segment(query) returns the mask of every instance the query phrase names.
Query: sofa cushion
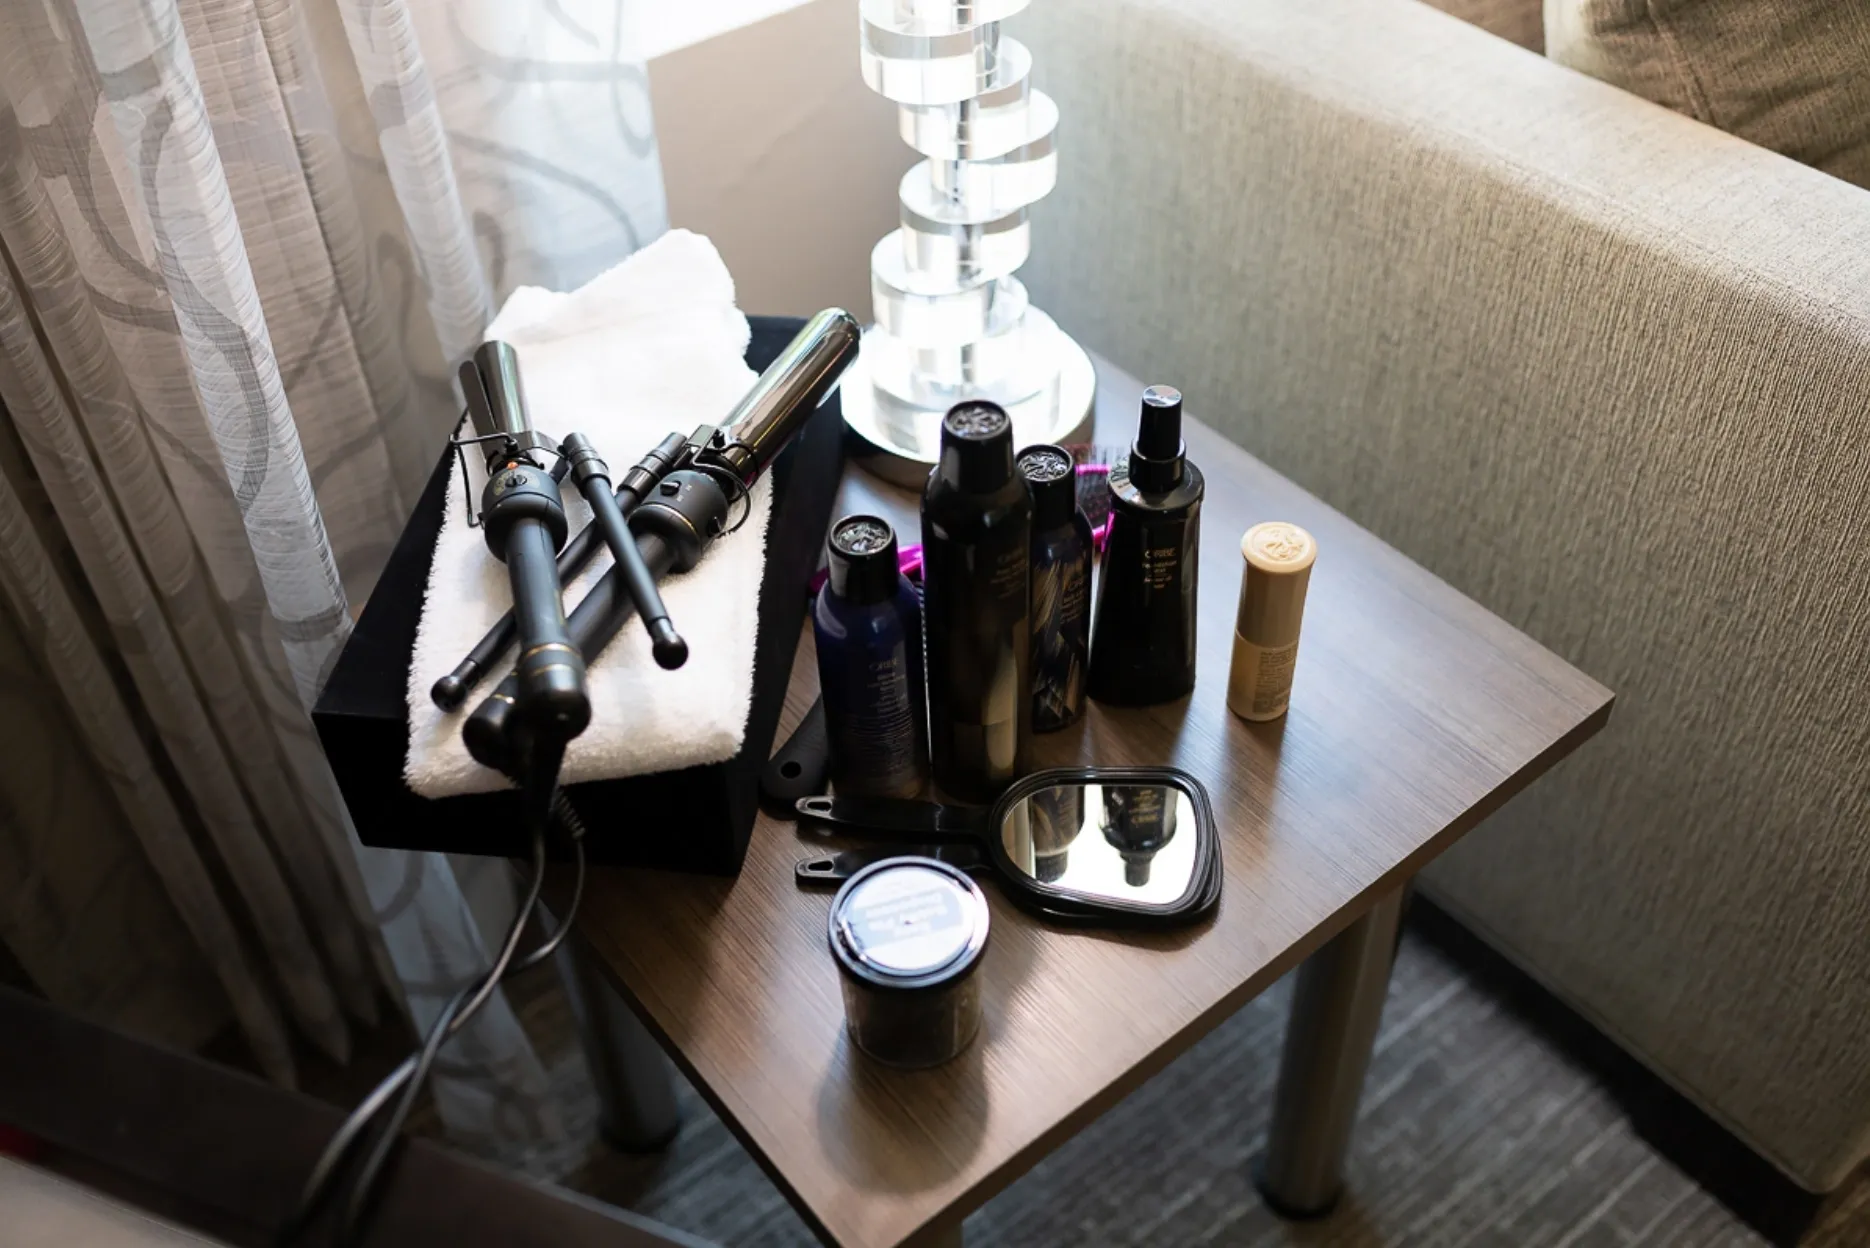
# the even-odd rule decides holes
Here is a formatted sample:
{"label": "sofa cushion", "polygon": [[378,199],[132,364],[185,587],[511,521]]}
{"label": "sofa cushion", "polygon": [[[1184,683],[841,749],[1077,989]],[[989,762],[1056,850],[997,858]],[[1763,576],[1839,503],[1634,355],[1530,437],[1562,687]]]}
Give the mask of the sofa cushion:
{"label": "sofa cushion", "polygon": [[1858,0],[1545,0],[1546,49],[1552,59],[1711,125],[1855,183],[1870,187],[1870,5]]}

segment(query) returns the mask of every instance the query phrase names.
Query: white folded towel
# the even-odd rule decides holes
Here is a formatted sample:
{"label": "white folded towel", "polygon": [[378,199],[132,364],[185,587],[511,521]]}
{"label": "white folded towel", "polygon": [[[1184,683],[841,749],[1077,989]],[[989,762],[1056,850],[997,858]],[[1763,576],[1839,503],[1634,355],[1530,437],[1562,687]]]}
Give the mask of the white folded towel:
{"label": "white folded towel", "polygon": [[[723,420],[757,378],[742,360],[751,335],[724,264],[708,239],[676,229],[571,294],[523,287],[512,294],[486,334],[516,348],[532,421],[553,438],[585,432],[618,478],[667,435]],[[751,704],[760,588],[770,510],[770,482],[764,478],[753,490],[752,513],[738,530],[718,540],[695,570],[660,585],[674,625],[690,645],[685,666],[666,672],[653,663],[647,634],[634,618],[589,667],[592,723],[568,750],[560,778],[568,783],[641,774],[727,760],[740,749]],[[442,713],[428,697],[433,681],[448,673],[511,604],[506,569],[488,552],[482,530],[467,526],[459,458],[451,470],[445,517],[430,575],[409,675],[410,743],[404,777],[412,790],[428,799],[506,787],[505,778],[473,761],[461,740],[460,725],[514,662],[511,648],[457,713]],[[567,613],[612,562],[607,550],[566,591]],[[573,533],[589,520],[588,510],[568,476],[562,489]],[[469,454],[468,483],[477,505],[485,473],[478,455]]]}

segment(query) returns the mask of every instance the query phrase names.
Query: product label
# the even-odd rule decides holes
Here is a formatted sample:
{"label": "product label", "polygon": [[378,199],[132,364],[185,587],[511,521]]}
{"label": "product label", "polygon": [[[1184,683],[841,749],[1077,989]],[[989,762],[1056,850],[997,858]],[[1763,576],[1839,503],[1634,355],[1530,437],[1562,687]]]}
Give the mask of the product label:
{"label": "product label", "polygon": [[937,783],[958,793],[998,788],[1012,779],[1021,760],[1022,722],[1029,722],[1031,641],[1029,565],[1030,531],[1024,526],[1008,526],[1009,531],[992,533],[979,543],[965,544],[945,541],[936,533],[925,545],[924,613],[931,758]]}
{"label": "product label", "polygon": [[1056,619],[1060,631],[1071,631],[1083,628],[1087,615],[1089,584],[1088,565],[1071,562],[1061,565],[1061,587]]}
{"label": "product label", "polygon": [[843,907],[839,918],[849,947],[865,961],[877,967],[909,976],[946,966],[965,948],[972,934],[972,921],[964,902],[966,896],[952,880],[938,872],[919,866],[905,866],[881,872],[856,888]]}
{"label": "product label", "polygon": [[1028,573],[1028,552],[1022,547],[1015,547],[998,552],[987,565],[985,578],[991,598],[1002,604],[1007,604],[1026,592]]}
{"label": "product label", "polygon": [[1034,728],[1048,730],[1069,723],[1082,705],[1082,690],[1088,656],[1088,560],[1062,559],[1055,562],[1036,561],[1033,568],[1033,658]]}
{"label": "product label", "polygon": [[1152,591],[1170,589],[1176,586],[1181,552],[1179,546],[1146,547],[1141,553],[1143,579],[1146,586]]}
{"label": "product label", "polygon": [[1039,561],[1032,567],[1032,616],[1035,637],[1045,634],[1068,633],[1083,628],[1088,602],[1088,561],[1061,559],[1053,562]]}
{"label": "product label", "polygon": [[945,701],[954,720],[990,724],[1012,719],[1017,712],[1020,662],[1030,654],[1029,591],[1029,559],[1025,544],[998,547],[973,547],[967,552],[966,571],[968,582],[944,610],[931,605],[925,630],[933,663],[929,674],[931,698]]}
{"label": "product label", "polygon": [[1103,791],[1107,816],[1113,825],[1150,830],[1158,829],[1165,823],[1168,789],[1159,785],[1105,785]]}
{"label": "product label", "polygon": [[865,791],[883,792],[915,787],[919,780],[915,764],[918,751],[916,721],[921,708],[914,694],[906,651],[900,644],[889,656],[858,666],[850,672],[851,690],[840,690],[838,712],[833,715],[833,755],[842,776],[861,777]]}
{"label": "product label", "polygon": [[1229,683],[1228,704],[1233,713],[1247,719],[1262,720],[1277,718],[1287,710],[1298,648],[1297,641],[1282,647],[1260,647],[1236,634],[1234,654]]}

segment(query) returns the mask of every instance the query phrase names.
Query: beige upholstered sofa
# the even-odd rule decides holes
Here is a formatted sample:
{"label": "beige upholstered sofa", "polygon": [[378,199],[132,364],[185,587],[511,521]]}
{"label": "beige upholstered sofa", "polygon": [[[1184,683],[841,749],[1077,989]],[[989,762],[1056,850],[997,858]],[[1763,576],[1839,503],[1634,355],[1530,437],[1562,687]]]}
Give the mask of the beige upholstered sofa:
{"label": "beige upholstered sofa", "polygon": [[12,1248],[216,1248],[218,1242],[201,1237],[49,1172],[28,1166],[0,1154],[0,1243]]}
{"label": "beige upholstered sofa", "polygon": [[1414,0],[1075,0],[1035,5],[1016,25],[1063,110],[1061,187],[1040,209],[1027,279],[1038,301],[1093,348],[1136,372],[1181,385],[1203,418],[1619,692],[1611,727],[1432,869],[1426,890],[1810,1190],[1831,1189],[1870,1151],[1870,194],[1586,78]]}

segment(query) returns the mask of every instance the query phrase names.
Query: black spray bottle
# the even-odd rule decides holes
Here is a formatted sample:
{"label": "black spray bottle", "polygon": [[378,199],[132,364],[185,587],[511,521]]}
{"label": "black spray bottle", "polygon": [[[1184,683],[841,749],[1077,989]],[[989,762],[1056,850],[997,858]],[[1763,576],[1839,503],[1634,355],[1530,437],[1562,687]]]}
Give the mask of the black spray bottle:
{"label": "black spray bottle", "polygon": [[1028,769],[1031,744],[1031,643],[1029,561],[1033,509],[1026,484],[1015,470],[1010,419],[1002,408],[989,402],[968,402],[953,407],[943,420],[940,457],[922,497],[924,622],[932,768],[935,784],[960,801],[988,802]]}
{"label": "black spray bottle", "polygon": [[872,515],[853,515],[834,524],[827,543],[829,576],[814,605],[813,617],[817,658],[830,749],[831,779],[839,793],[907,798],[919,795],[927,776],[927,758],[920,607],[914,590],[899,570],[897,538],[887,522]]}
{"label": "black spray bottle", "polygon": [[1020,451],[1016,463],[1033,495],[1033,529],[1031,550],[1033,731],[1048,732],[1066,728],[1079,718],[1084,708],[1086,671],[1088,665],[1093,548],[1091,525],[1077,502],[1077,469],[1072,456],[1060,447],[1040,444]]}
{"label": "black spray bottle", "polygon": [[1187,461],[1181,435],[1181,394],[1169,386],[1152,386],[1144,391],[1138,433],[1130,455],[1113,466],[1109,476],[1111,514],[1100,574],[1088,680],[1090,697],[1112,704],[1145,705],[1171,701],[1190,693],[1195,682],[1197,573],[1200,510],[1205,488],[1198,468]]}

